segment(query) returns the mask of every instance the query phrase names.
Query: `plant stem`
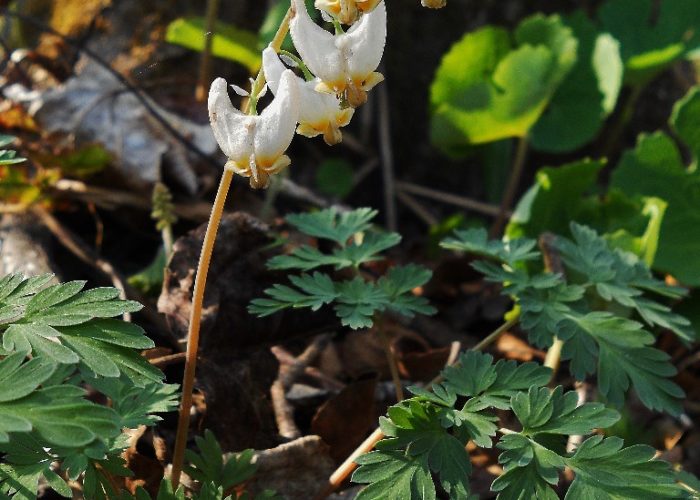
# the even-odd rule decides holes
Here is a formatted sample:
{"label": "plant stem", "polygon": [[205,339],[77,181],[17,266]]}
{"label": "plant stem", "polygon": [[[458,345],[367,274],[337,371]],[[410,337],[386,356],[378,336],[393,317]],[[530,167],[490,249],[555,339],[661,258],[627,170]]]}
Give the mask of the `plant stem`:
{"label": "plant stem", "polygon": [[631,92],[620,113],[619,118],[609,133],[603,151],[603,156],[608,157],[612,154],[615,148],[619,143],[626,126],[633,117],[636,104],[644,89],[644,85],[637,85],[632,88]]}
{"label": "plant stem", "polygon": [[519,322],[519,314],[514,317],[499,327],[472,348],[472,350],[476,351],[480,351],[487,347],[494,342],[505,332],[510,329],[514,326]]}
{"label": "plant stem", "polygon": [[[560,255],[555,246],[555,236],[550,233],[543,233],[537,241],[543,256],[544,266],[546,272],[560,274],[564,280],[566,278],[565,271]],[[560,364],[562,349],[565,343],[555,335],[552,344],[548,350],[545,357],[544,365],[552,370],[551,381],[554,381]]]}
{"label": "plant stem", "polygon": [[187,438],[194,380],[196,367],[202,306],[208,271],[214,245],[222,215],[225,202],[233,176],[233,171],[226,169],[223,173],[212,209],[204,238],[195,280],[187,341],[187,347],[182,389],[182,399],[179,414],[175,445],[173,457],[171,480],[174,487],[179,484]]}
{"label": "plant stem", "polygon": [[500,207],[498,215],[491,227],[489,233],[490,237],[494,238],[499,236],[502,230],[506,219],[506,215],[512,204],[518,188],[527,156],[528,148],[528,144],[527,135],[518,139],[516,150],[510,175],[506,189]]}
{"label": "plant stem", "polygon": [[[379,441],[385,437],[381,430],[377,427],[370,436],[363,441],[353,452],[334,472],[330,477],[327,485],[323,491],[316,495],[315,500],[320,500],[325,498],[338,488],[345,480],[357,467],[355,460],[359,456],[370,452]],[[495,330],[479,343],[470,350],[480,351],[492,343],[503,333],[519,322],[519,315],[505,323]],[[445,366],[453,366],[457,364],[458,358],[454,356]],[[431,381],[431,385],[442,382],[442,377],[440,375]]]}
{"label": "plant stem", "polygon": [[[183,464],[189,424],[189,420],[196,367],[202,304],[211,257],[225,202],[234,173],[230,170],[225,169],[222,176],[204,237],[202,249],[195,279],[187,341],[187,347],[183,379],[181,404],[179,412],[175,446],[173,454],[171,481],[175,489],[179,484]],[[276,50],[280,48],[289,29],[289,23],[293,13],[289,8],[270,45]],[[265,77],[262,69],[258,74],[253,86],[259,92],[265,82]],[[246,106],[249,113],[254,103],[250,99]]]}
{"label": "plant stem", "polygon": [[214,34],[219,4],[219,0],[208,0],[207,4],[205,22],[204,45],[203,51],[201,57],[198,82],[195,91],[195,99],[201,103],[207,98],[207,90],[210,82],[211,68],[211,53]]}
{"label": "plant stem", "polygon": [[403,387],[400,378],[396,359],[391,349],[390,343],[383,324],[383,318],[378,317],[375,321],[377,328],[387,360],[395,390],[397,402],[403,401],[404,397]]}

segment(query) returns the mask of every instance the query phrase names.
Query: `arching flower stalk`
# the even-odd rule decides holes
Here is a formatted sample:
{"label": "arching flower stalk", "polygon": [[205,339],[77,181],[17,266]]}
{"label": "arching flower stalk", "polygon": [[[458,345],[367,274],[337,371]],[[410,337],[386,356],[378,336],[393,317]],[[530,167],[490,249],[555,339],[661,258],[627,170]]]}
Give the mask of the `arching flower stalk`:
{"label": "arching flower stalk", "polygon": [[365,14],[370,12],[378,5],[380,0],[315,0],[315,7],[320,10],[325,11],[343,24],[347,25],[351,25],[359,18],[360,14]]}
{"label": "arching flower stalk", "polygon": [[257,189],[267,187],[271,176],[290,165],[291,161],[284,153],[292,140],[299,112],[299,92],[297,84],[297,78],[291,70],[282,70],[275,84],[277,91],[273,100],[260,115],[247,115],[234,107],[228,95],[226,81],[222,78],[217,78],[211,85],[208,102],[210,121],[214,135],[220,147],[228,158],[225,168],[250,179],[250,186]]}
{"label": "arching flower stalk", "polygon": [[[297,133],[309,138],[323,135],[324,141],[329,145],[337,144],[342,141],[342,133],[339,129],[349,124],[354,112],[353,108],[342,108],[340,101],[335,95],[316,91],[316,87],[321,81],[318,77],[308,81],[293,75],[298,88],[299,104],[299,111]],[[289,72],[286,68],[273,48],[268,47],[263,52],[263,67],[268,85],[275,96],[280,96],[282,91],[281,84],[281,78]]]}
{"label": "arching flower stalk", "polygon": [[345,33],[334,35],[313,22],[306,9],[304,0],[292,0],[294,16],[290,23],[290,31],[295,47],[308,67],[321,81],[316,85],[316,90],[341,96],[351,107],[357,107],[366,102],[367,92],[383,80],[384,76],[376,71],[382,57],[386,40],[386,10],[384,0],[380,1],[372,11],[364,15]]}

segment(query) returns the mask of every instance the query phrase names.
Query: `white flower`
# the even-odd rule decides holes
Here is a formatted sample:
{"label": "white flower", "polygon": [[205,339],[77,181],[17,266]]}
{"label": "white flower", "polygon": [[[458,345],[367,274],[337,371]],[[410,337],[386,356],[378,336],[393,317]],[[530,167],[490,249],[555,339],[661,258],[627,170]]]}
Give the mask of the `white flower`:
{"label": "white flower", "polygon": [[372,11],[378,4],[380,0],[315,0],[315,7],[320,10],[324,11],[338,19],[342,23],[348,25],[353,24],[357,19],[360,13],[367,13]]}
{"label": "white flower", "polygon": [[295,47],[310,70],[322,81],[315,89],[323,92],[344,94],[350,106],[356,107],[367,101],[366,92],[384,79],[383,75],[375,71],[381,60],[386,39],[386,10],[384,1],[380,1],[374,10],[362,16],[346,33],[334,35],[315,24],[308,14],[303,0],[293,0],[294,16],[290,23],[290,30]]}
{"label": "white flower", "polygon": [[298,91],[296,77],[291,70],[285,70],[279,80],[278,91],[274,99],[260,115],[247,115],[234,107],[228,95],[226,81],[222,78],[217,78],[211,85],[208,101],[209,115],[213,133],[220,147],[229,159],[225,167],[244,177],[249,177],[251,188],[267,188],[270,176],[280,171],[292,163],[284,153],[293,138],[298,116]]}
{"label": "white flower", "polygon": [[[308,82],[299,77],[295,76],[299,93],[299,112],[297,133],[307,137],[314,137],[322,134],[326,144],[333,145],[342,141],[342,135],[340,128],[346,126],[350,121],[355,111],[351,108],[342,109],[340,101],[335,95],[319,92],[314,90],[321,80],[317,78]],[[269,47],[263,51],[263,66],[266,79],[273,94],[277,95],[279,88],[280,80],[286,69],[275,50]]]}

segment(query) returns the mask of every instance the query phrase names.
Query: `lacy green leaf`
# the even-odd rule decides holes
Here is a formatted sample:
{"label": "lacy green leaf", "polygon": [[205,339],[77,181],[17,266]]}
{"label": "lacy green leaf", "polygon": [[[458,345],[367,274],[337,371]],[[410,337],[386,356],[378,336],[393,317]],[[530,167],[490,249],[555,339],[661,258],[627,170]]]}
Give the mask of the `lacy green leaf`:
{"label": "lacy green leaf", "polygon": [[440,243],[441,247],[448,249],[462,251],[499,261],[512,267],[518,262],[538,259],[541,255],[536,249],[536,240],[521,238],[507,241],[489,240],[487,231],[482,228],[473,228],[475,229],[459,230],[455,231],[452,237],[447,238]]}
{"label": "lacy green leaf", "polygon": [[579,406],[577,393],[573,391],[564,394],[563,387],[559,386],[552,391],[545,387],[540,388],[531,387],[527,393],[523,392],[517,393],[513,398],[511,403],[513,411],[523,427],[522,434],[526,436],[532,436],[545,433],[552,434],[573,435],[590,434],[594,429],[609,427],[619,420],[620,416],[616,411],[606,408],[602,403],[585,403]]}
{"label": "lacy green leaf", "polygon": [[359,208],[352,211],[339,213],[336,208],[331,208],[308,213],[292,214],[286,217],[287,222],[305,234],[319,238],[331,240],[342,246],[346,245],[351,236],[357,233],[365,231],[370,228],[372,219],[377,215],[378,211],[368,208]]}
{"label": "lacy green leaf", "polygon": [[575,478],[566,495],[566,500],[574,500],[584,498],[592,498],[604,500],[654,498],[682,499],[691,497],[690,493],[682,488],[676,481],[675,474],[669,463],[661,460],[655,460],[655,451],[652,447],[644,445],[635,445],[624,449],[622,439],[615,437],[592,436],[581,444],[571,458],[566,459],[566,464],[575,472]]}

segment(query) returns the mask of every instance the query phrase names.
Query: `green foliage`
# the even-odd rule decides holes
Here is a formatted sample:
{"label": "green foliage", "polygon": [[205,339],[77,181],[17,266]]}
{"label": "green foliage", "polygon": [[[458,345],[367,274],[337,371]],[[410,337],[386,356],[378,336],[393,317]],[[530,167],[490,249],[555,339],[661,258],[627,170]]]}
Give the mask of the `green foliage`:
{"label": "green foliage", "polygon": [[581,10],[563,18],[563,23],[571,29],[578,42],[578,55],[576,63],[557,90],[543,114],[533,127],[531,137],[531,143],[535,149],[551,152],[562,152],[576,149],[592,140],[598,133],[605,119],[614,109],[621,86],[624,68],[620,56],[620,44],[608,33],[599,33],[592,21]]}
{"label": "green foliage", "polygon": [[[215,26],[212,43],[212,55],[234,61],[244,66],[252,73],[257,72],[261,64],[261,57],[258,47],[258,38],[257,34],[236,27],[232,25],[217,21]],[[166,33],[166,41],[175,44],[200,52],[204,50],[205,38],[205,19],[201,17],[177,18],[169,24]]]}
{"label": "green foliage", "polygon": [[[635,148],[624,153],[619,164],[612,174],[611,186],[619,189],[630,196],[653,196],[663,199],[668,205],[661,225],[658,249],[654,265],[656,269],[670,273],[686,285],[700,285],[700,262],[686,257],[700,251],[700,214],[697,185],[700,180],[700,174],[696,168],[686,168],[680,152],[672,139],[662,131],[648,135],[641,135]],[[687,145],[695,155],[700,148],[697,141],[700,119],[700,108],[697,88],[690,91],[687,96],[676,104],[671,123],[682,139],[688,141]]]}
{"label": "green foliage", "polygon": [[[488,280],[502,283],[504,292],[514,298],[519,306],[521,327],[527,332],[532,343],[543,348],[550,347],[556,337],[564,341],[561,359],[568,360],[571,373],[579,380],[584,380],[588,374],[597,373],[599,393],[615,406],[621,406],[630,387],[634,388],[643,403],[651,409],[667,411],[676,414],[680,412],[683,391],[669,379],[677,373],[665,353],[653,347],[656,338],[641,323],[628,318],[635,313],[649,327],[659,327],[672,331],[684,342],[692,342],[695,334],[688,320],[672,311],[667,305],[652,298],[653,294],[663,299],[677,299],[686,295],[683,289],[671,286],[653,277],[645,264],[632,254],[619,249],[613,250],[605,240],[590,228],[573,223],[570,230],[574,239],[556,238],[554,244],[564,266],[567,277],[537,271],[532,258],[537,256],[533,240],[517,240],[509,242],[486,242],[484,232],[468,231],[458,233],[458,239],[447,239],[444,244],[447,248],[467,250],[497,260],[499,264],[489,261],[476,261],[472,267],[485,274]],[[507,245],[524,251],[514,253],[518,258],[509,257],[503,250]]]}
{"label": "green foliage", "polygon": [[[377,444],[377,450],[356,459],[359,466],[351,478],[354,482],[369,485],[356,497],[361,500],[385,498],[418,499],[436,499],[439,487],[453,499],[471,499],[469,480],[471,465],[465,446],[470,440],[480,447],[491,447],[498,430],[502,435],[497,444],[502,451],[499,460],[505,472],[491,484],[499,499],[545,498],[553,500],[559,498],[552,487],[559,485],[561,472],[568,466],[577,475],[565,498],[572,499],[597,498],[644,498],[658,487],[662,498],[687,498],[685,491],[675,480],[673,471],[668,463],[656,460],[652,449],[645,446],[622,447],[622,439],[597,436],[590,437],[573,453],[564,452],[567,436],[590,434],[619,420],[619,414],[600,403],[578,403],[578,395],[558,387],[551,391],[546,387],[552,371],[533,363],[522,364],[501,360],[494,364],[492,356],[468,350],[461,356],[457,364],[442,371],[443,382],[433,385],[431,391],[416,387],[410,388],[415,396],[389,408],[386,418],[380,419],[380,426],[386,437]],[[495,409],[512,411],[523,429],[519,432],[498,428]]]}
{"label": "green foliage", "polygon": [[[16,157],[16,151],[10,150],[0,149],[0,162],[0,166],[10,165],[20,163],[26,161],[26,159],[21,157]],[[3,134],[0,134],[0,148],[2,148],[12,143],[15,138],[11,136]]]}
{"label": "green foliage", "polygon": [[467,144],[478,144],[510,137],[523,137],[527,135],[576,61],[576,40],[571,31],[558,16],[535,15],[522,21],[512,35],[500,28],[489,26],[468,34],[453,46],[443,59],[431,87],[431,105],[432,109],[431,142],[449,154],[459,153]]}
{"label": "green foliage", "polygon": [[82,363],[98,375],[108,377],[127,376],[137,385],[143,385],[149,381],[160,382],[162,374],[141,357],[135,349],[153,348],[153,342],[144,335],[144,330],[133,324],[110,318],[125,313],[141,310],[139,303],[119,299],[119,291],[113,288],[98,288],[82,292],[85,282],[77,281],[54,285],[38,290],[53,277],[48,275],[25,279],[20,275],[10,275],[0,280],[0,318],[3,322],[2,347],[6,350],[46,357],[57,363],[66,364]]}
{"label": "green foliage", "polygon": [[601,25],[601,30],[609,33],[620,42],[620,51],[625,67],[625,82],[632,85],[643,85],[671,64],[699,45],[700,39],[697,28],[700,24],[700,2],[696,0],[661,0],[656,11],[652,0],[608,0],[598,11],[597,15]]}
{"label": "green foliage", "polygon": [[[160,418],[156,414],[170,411],[177,405],[176,386],[162,384],[162,373],[142,358],[139,351],[154,345],[138,326],[113,318],[126,312],[134,312],[140,309],[140,304],[119,299],[117,290],[108,287],[83,291],[84,281],[50,285],[52,274],[27,278],[17,273],[0,279],[0,332],[4,359],[0,360],[0,452],[4,455],[0,468],[0,494],[19,500],[35,498],[40,480],[45,480],[52,489],[66,498],[73,495],[62,475],[74,480],[81,478],[84,497],[98,500],[118,497],[105,473],[122,477],[131,474],[120,455],[129,444],[123,429],[155,424]],[[110,407],[87,400],[85,385],[111,401]]]}
{"label": "green foliage", "polygon": [[190,450],[186,450],[186,458],[189,464],[184,470],[189,476],[203,484],[210,483],[221,487],[226,491],[235,486],[243,483],[249,479],[255,474],[256,466],[252,464],[253,450],[246,450],[236,455],[230,457],[224,462],[222,450],[212,431],[206,430],[203,437],[196,437],[195,441],[200,453]]}
{"label": "green foliage", "polygon": [[371,221],[378,212],[367,207],[341,213],[333,208],[311,213],[294,214],[287,217],[287,221],[305,234],[333,242],[333,248],[328,252],[309,245],[302,245],[296,248],[288,255],[276,256],[268,261],[268,268],[275,270],[290,270],[309,271],[324,267],[333,267],[335,271],[350,270],[354,277],[350,279],[338,280],[328,274],[319,271],[288,276],[291,285],[276,284],[264,292],[268,297],[253,299],[248,311],[261,317],[270,315],[288,308],[310,308],[315,311],[326,305],[332,304],[337,315],[343,325],[355,329],[372,327],[376,314],[389,311],[410,317],[416,314],[433,314],[435,310],[424,297],[414,295],[412,291],[428,282],[432,274],[428,269],[418,265],[394,266],[376,280],[366,279],[361,266],[383,259],[382,252],[400,243],[400,236],[395,233],[381,233],[371,229]]}

